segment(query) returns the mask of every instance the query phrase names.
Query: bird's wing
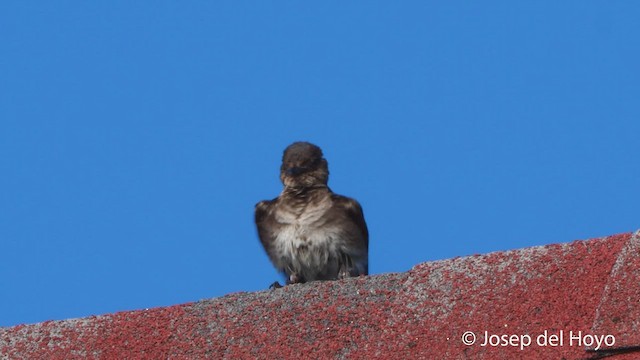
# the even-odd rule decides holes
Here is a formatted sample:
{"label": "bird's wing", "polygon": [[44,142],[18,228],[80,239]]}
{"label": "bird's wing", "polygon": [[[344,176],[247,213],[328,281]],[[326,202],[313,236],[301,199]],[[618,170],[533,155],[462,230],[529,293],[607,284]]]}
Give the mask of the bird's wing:
{"label": "bird's wing", "polygon": [[335,194],[333,194],[332,197],[335,205],[342,208],[347,217],[357,229],[361,237],[355,241],[362,241],[364,246],[367,251],[368,249],[368,229],[364,217],[363,211],[361,205],[354,199],[347,197]]}
{"label": "bird's wing", "polygon": [[364,275],[368,275],[368,231],[361,205],[354,199],[334,194],[332,196],[334,207],[341,210],[345,220],[341,224],[348,235],[345,240],[350,243],[342,250],[345,250],[343,264],[346,270],[351,276]]}
{"label": "bird's wing", "polygon": [[271,247],[275,239],[272,229],[273,225],[273,217],[271,214],[275,204],[275,200],[267,200],[258,202],[255,206],[255,221],[259,238],[267,254],[271,257]]}

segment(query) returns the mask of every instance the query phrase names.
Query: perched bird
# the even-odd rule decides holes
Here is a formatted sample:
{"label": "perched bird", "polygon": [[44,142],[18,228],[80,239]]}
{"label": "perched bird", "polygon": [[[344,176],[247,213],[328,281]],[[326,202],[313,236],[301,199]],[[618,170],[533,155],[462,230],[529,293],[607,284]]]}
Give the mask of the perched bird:
{"label": "perched bird", "polygon": [[[332,280],[368,274],[368,232],[361,206],[356,200],[333,193],[328,186],[328,163],[319,147],[307,142],[295,142],[285,149],[280,170],[280,178],[285,188],[277,198],[257,203],[255,209],[255,220],[260,240],[274,266],[285,275],[287,284],[300,283],[317,280]],[[277,282],[273,285],[279,287]]]}

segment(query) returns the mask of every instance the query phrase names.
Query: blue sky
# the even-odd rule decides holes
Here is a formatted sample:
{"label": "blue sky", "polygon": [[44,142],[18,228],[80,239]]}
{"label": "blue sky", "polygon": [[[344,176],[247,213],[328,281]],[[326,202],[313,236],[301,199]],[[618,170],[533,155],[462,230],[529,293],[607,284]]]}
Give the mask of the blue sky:
{"label": "blue sky", "polygon": [[282,150],[292,141],[307,140],[322,146],[331,170],[330,185],[334,191],[360,200],[370,229],[370,273],[404,272],[420,262],[588,238],[638,230],[640,102],[640,3],[581,1],[469,2],[447,1],[282,3],[225,1],[89,2],[4,1],[0,5],[0,326],[176,304],[242,291],[262,290],[279,278],[259,244],[252,219],[255,202],[277,196],[281,189],[278,173]]}

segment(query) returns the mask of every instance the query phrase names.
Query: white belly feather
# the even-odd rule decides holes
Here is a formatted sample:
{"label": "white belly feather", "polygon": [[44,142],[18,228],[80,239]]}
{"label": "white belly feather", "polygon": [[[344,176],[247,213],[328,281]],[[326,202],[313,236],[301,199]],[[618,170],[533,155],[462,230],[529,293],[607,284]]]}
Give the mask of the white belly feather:
{"label": "white belly feather", "polygon": [[284,211],[280,212],[276,218],[281,225],[280,231],[276,238],[274,243],[278,261],[277,268],[302,275],[308,282],[329,274],[337,274],[338,268],[338,260],[343,243],[342,237],[339,229],[331,224],[319,224],[318,222],[327,207],[317,207],[306,210],[301,217],[296,218],[294,214]]}

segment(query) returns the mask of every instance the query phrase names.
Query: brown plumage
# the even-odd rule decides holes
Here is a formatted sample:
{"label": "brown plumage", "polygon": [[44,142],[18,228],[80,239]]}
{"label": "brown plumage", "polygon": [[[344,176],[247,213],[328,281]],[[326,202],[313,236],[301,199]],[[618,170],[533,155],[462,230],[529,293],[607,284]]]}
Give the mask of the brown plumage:
{"label": "brown plumage", "polygon": [[285,189],[274,200],[258,202],[255,209],[255,220],[260,240],[274,266],[286,276],[287,284],[319,280],[331,280],[368,274],[368,232],[361,207],[356,200],[333,193],[327,186],[329,172],[327,163],[320,148],[307,142],[295,142],[286,148],[283,155],[280,177]]}

